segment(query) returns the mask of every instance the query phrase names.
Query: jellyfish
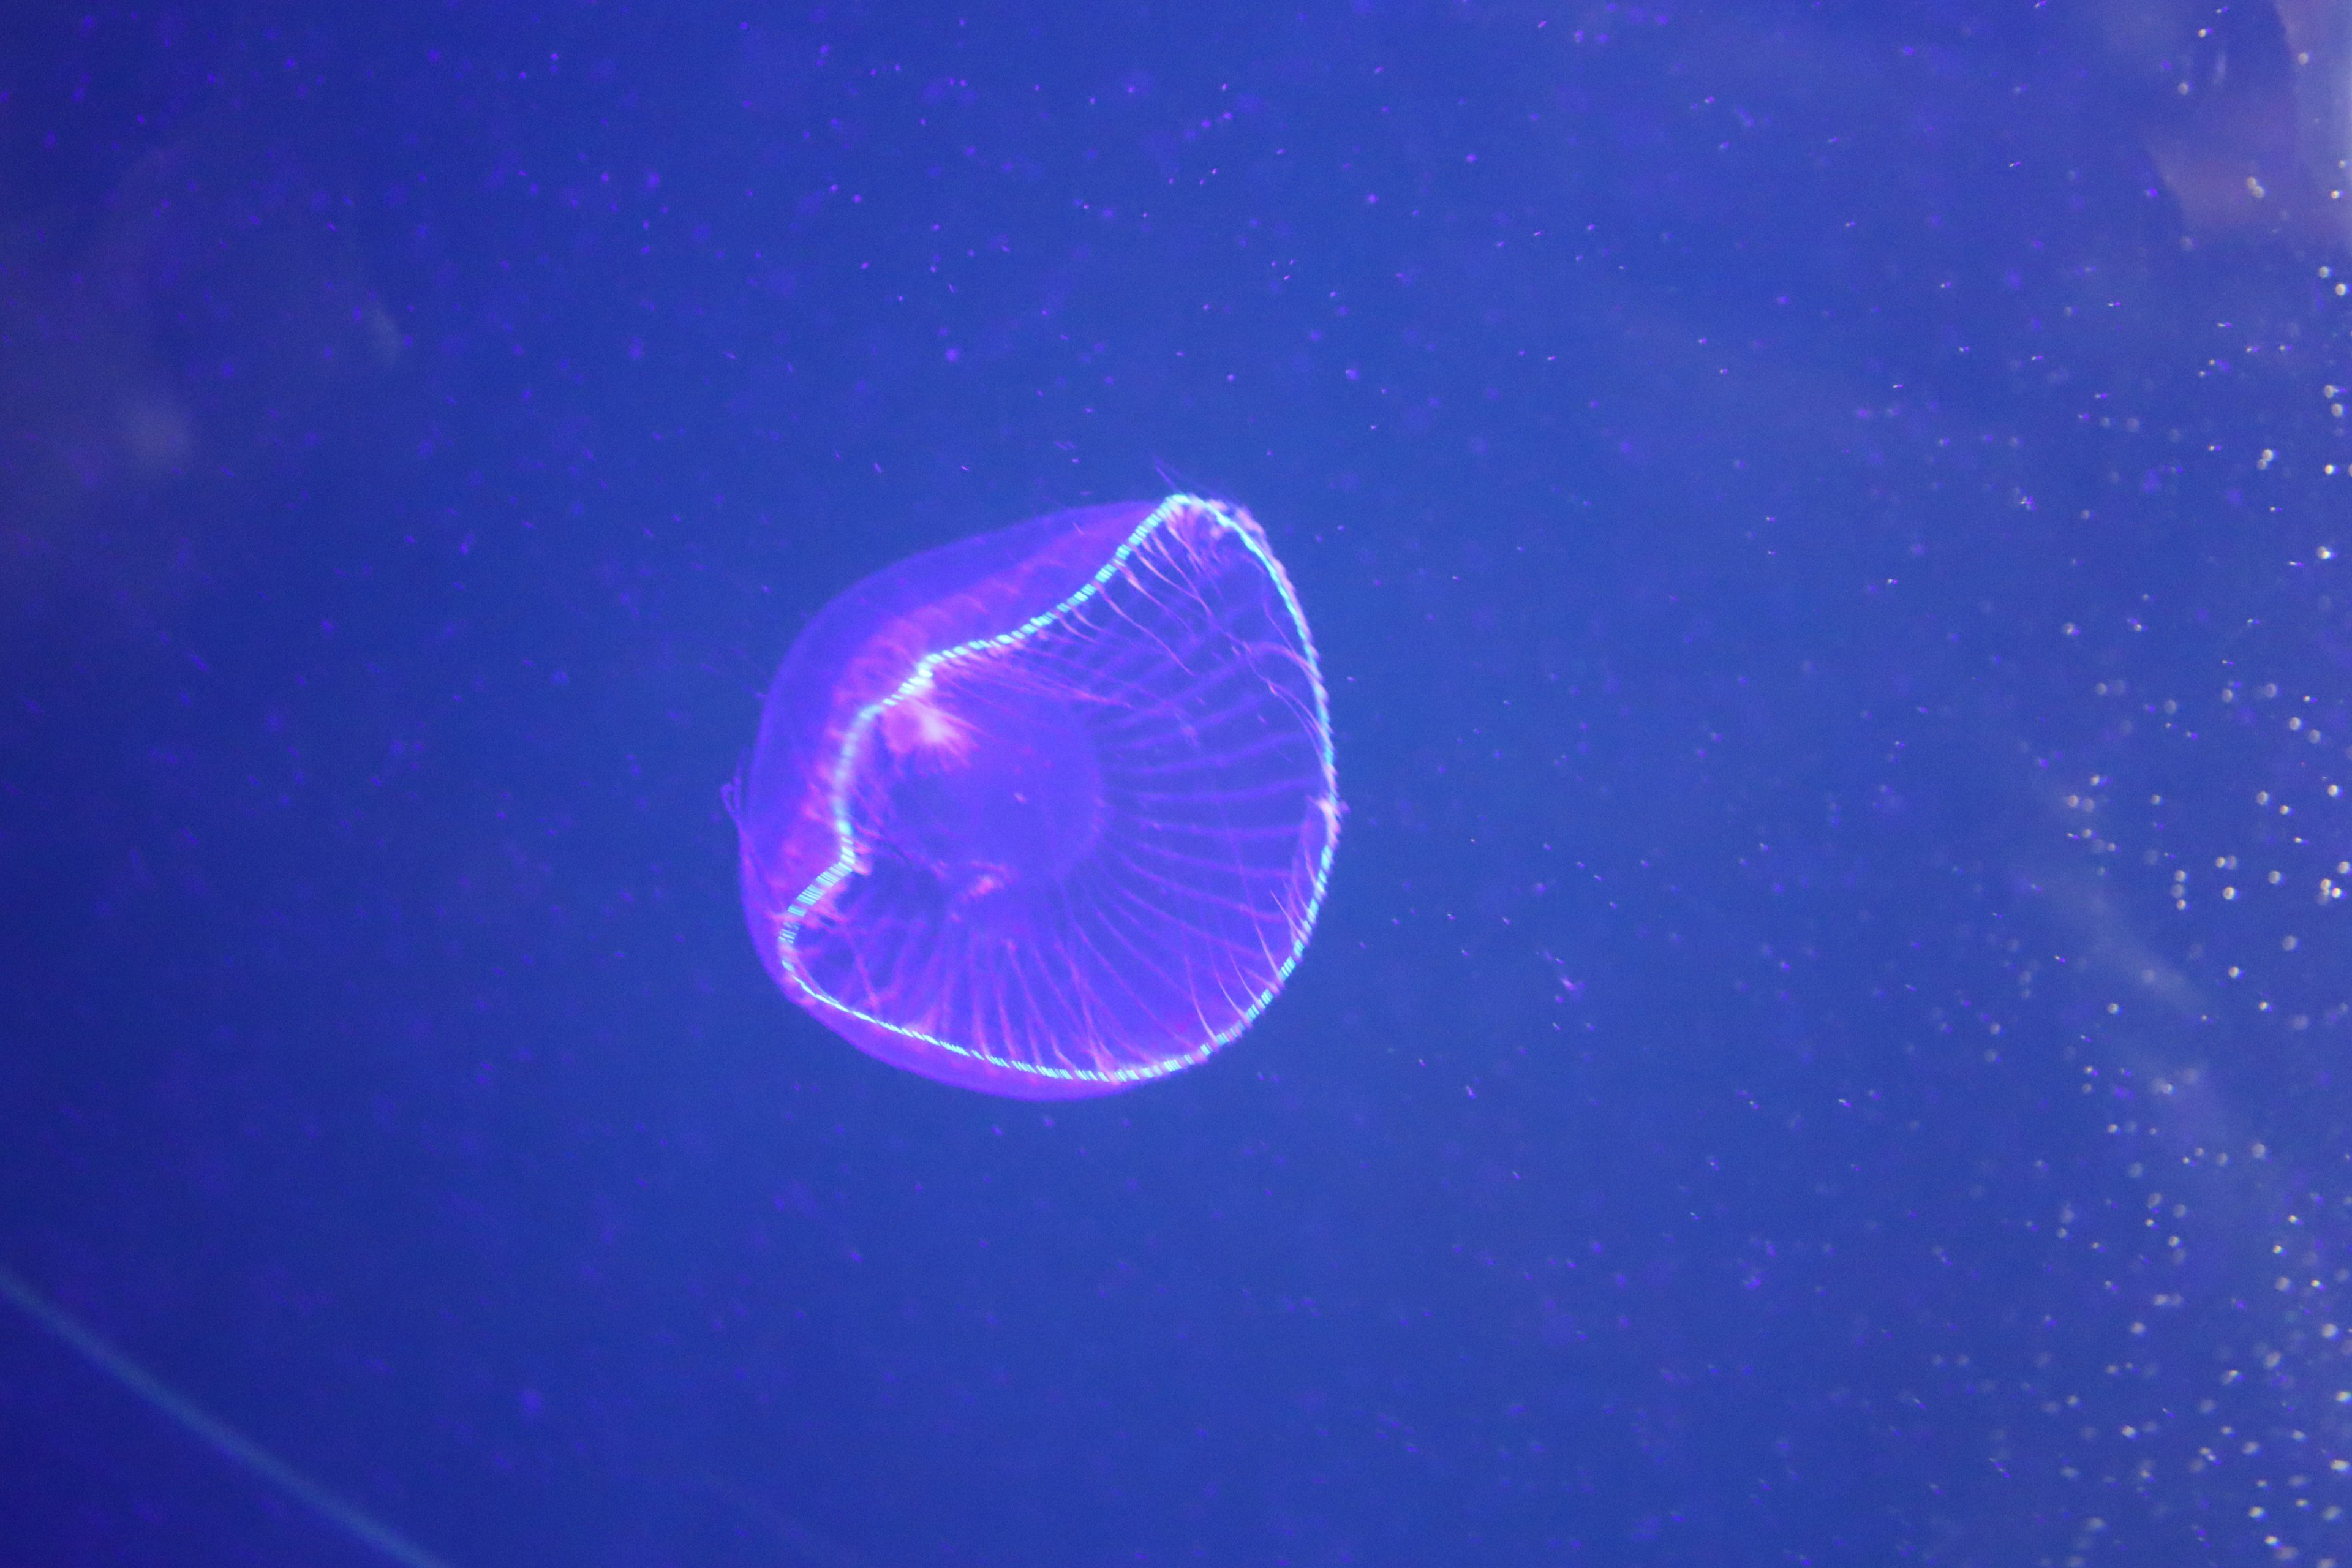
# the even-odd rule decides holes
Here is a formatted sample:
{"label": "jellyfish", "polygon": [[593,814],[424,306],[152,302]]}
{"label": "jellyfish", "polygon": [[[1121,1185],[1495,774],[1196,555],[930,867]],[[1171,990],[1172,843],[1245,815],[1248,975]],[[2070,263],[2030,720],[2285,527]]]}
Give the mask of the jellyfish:
{"label": "jellyfish", "polygon": [[1340,818],[1327,689],[1297,595],[1258,524],[1242,508],[1177,494],[1162,500],[1069,510],[918,555],[857,584],[820,612],[795,642],[771,688],[752,758],[735,795],[743,906],[762,963],[793,1001],[868,1055],[940,1081],[1013,1098],[1066,1099],[1112,1093],[1197,1064],[1244,1032],[1277,995],[1306,949],[1325,895]]}

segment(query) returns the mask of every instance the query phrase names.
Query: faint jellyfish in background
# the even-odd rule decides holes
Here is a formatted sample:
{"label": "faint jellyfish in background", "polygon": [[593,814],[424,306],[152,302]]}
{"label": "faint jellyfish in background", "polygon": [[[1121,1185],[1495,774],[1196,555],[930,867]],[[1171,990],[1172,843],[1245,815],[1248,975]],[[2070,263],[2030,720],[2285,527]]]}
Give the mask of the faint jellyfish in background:
{"label": "faint jellyfish in background", "polygon": [[1276,997],[1305,949],[1323,900],[1340,818],[1327,693],[1302,608],[1261,527],[1243,510],[1183,495],[1069,510],[918,555],[858,584],[823,610],[798,638],[774,680],[737,803],[743,906],[762,963],[795,1003],[868,1055],[939,1080],[1013,1098],[1054,1099],[1108,1094],[1196,1064],[1242,1033]]}
{"label": "faint jellyfish in background", "polygon": [[2179,216],[2188,238],[2263,235],[2315,246],[2341,245],[2352,230],[2352,13],[2336,0],[2260,0],[2224,6],[2204,0],[2095,0],[2084,11],[2094,27],[2093,71],[2133,128]]}

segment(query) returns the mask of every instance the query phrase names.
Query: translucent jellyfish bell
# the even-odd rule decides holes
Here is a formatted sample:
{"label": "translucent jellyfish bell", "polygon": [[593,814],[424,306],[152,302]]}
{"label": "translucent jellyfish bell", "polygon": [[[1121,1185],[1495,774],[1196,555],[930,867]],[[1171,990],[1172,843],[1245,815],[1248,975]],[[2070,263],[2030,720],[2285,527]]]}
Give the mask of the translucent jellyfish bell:
{"label": "translucent jellyfish bell", "polygon": [[863,1051],[940,1081],[1022,1099],[1108,1094],[1197,1063],[1236,1037],[1274,1000],[1307,945],[1324,895],[1339,819],[1328,700],[1313,642],[1293,588],[1257,523],[1237,507],[1183,496],[1066,511],[913,557],[859,584],[825,607],[796,641],[772,685],[738,807],[743,903],[762,962],[794,1001]]}

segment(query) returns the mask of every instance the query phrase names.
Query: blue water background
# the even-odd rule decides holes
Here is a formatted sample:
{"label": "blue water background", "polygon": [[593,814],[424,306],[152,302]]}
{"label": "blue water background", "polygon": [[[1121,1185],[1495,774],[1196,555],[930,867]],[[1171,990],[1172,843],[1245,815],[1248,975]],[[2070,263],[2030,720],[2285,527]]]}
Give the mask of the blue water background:
{"label": "blue water background", "polygon": [[[2342,1552],[2344,1340],[2346,919],[2318,882],[2352,847],[2344,812],[2347,502],[2345,253],[2313,108],[2352,54],[2296,67],[2269,7],[1730,4],[1713,5],[227,7],[50,9],[10,23],[0,135],[0,1259],[219,1417],[452,1563],[711,1565],[2250,1563]],[[1308,610],[1332,684],[1347,821],[1322,929],[1282,1000],[1216,1060],[1128,1097],[1040,1109],[953,1091],[860,1057],[778,995],[743,936],[722,803],[793,634],[843,586],[911,552],[1054,510],[1179,488],[1233,497],[1264,521]],[[0,1558],[42,1563],[365,1563],[379,1558],[207,1450],[21,1317],[0,1321]]]}

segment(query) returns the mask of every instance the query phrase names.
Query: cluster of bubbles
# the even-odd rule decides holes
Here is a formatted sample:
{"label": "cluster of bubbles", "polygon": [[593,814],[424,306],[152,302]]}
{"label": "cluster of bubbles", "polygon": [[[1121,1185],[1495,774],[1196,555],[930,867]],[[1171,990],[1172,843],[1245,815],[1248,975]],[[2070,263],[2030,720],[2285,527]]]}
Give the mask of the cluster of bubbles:
{"label": "cluster of bubbles", "polygon": [[[2352,1095],[2345,1050],[2352,998],[2352,689],[2344,680],[2348,580],[2334,542],[2297,548],[2250,613],[2174,639],[2174,662],[2154,653],[2093,687],[2098,733],[2053,801],[2072,845],[2050,888],[2076,933],[2068,1051],[2109,1152],[2077,1168],[2046,1223],[2071,1274],[2097,1277],[2099,1327],[2039,1354],[2031,1395],[2065,1488],[2057,1563],[2146,1559],[2352,1564]],[[2325,521],[2281,507],[2281,526],[2316,528]],[[2336,478],[2334,465],[2311,462],[2313,483]]]}

